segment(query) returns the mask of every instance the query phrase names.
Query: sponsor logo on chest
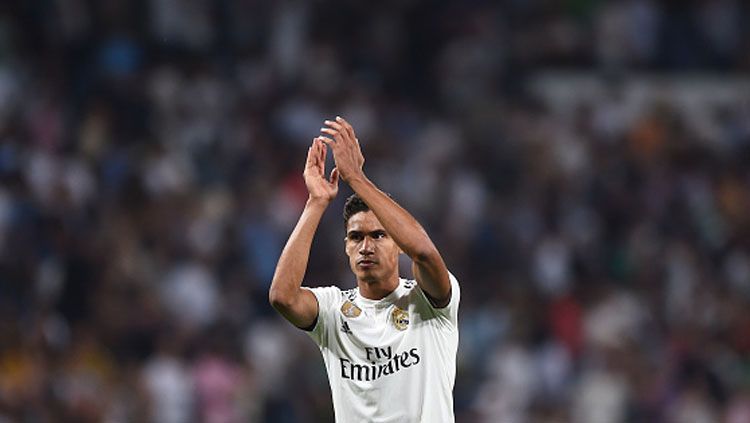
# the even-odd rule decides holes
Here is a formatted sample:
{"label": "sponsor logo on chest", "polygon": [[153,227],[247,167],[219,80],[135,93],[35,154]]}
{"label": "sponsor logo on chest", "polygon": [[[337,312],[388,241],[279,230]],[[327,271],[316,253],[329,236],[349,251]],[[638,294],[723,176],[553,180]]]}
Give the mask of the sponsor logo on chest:
{"label": "sponsor logo on chest", "polygon": [[344,357],[339,357],[340,367],[340,377],[345,380],[366,381],[374,381],[379,379],[402,371],[408,368],[419,364],[422,360],[418,348],[411,348],[407,351],[395,352],[391,346],[384,347],[365,347],[366,362],[356,362]]}

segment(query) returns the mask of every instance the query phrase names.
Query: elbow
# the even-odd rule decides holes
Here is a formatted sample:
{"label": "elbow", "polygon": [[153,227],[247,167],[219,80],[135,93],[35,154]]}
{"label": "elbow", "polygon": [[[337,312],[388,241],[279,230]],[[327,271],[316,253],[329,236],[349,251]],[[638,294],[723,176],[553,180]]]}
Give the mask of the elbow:
{"label": "elbow", "polygon": [[288,309],[291,303],[291,297],[287,294],[280,290],[272,286],[269,292],[269,303],[274,309],[279,310]]}

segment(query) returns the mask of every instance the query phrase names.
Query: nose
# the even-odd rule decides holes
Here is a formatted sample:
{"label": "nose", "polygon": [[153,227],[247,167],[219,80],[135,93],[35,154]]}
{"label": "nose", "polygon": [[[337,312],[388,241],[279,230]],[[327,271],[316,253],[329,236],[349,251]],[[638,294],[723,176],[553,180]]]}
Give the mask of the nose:
{"label": "nose", "polygon": [[359,253],[362,255],[368,255],[373,253],[373,248],[374,244],[372,240],[368,237],[364,237],[360,245]]}

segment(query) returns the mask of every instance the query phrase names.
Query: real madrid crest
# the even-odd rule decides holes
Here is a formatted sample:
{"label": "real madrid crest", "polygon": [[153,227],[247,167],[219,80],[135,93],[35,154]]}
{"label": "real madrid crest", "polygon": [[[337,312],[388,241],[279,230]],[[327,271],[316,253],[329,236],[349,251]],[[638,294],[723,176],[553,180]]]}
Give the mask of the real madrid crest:
{"label": "real madrid crest", "polygon": [[341,307],[341,311],[344,316],[351,318],[357,317],[361,314],[362,310],[350,301],[345,301]]}
{"label": "real madrid crest", "polygon": [[397,307],[394,307],[391,316],[394,326],[399,330],[403,331],[408,327],[409,323],[409,317],[408,312]]}

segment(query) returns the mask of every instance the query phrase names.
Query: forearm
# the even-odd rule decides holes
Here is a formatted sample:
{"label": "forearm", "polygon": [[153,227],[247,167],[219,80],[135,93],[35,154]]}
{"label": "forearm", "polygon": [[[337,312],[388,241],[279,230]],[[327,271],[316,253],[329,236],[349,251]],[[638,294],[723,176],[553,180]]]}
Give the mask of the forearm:
{"label": "forearm", "polygon": [[404,253],[408,255],[414,262],[419,263],[429,260],[436,260],[440,258],[436,248],[424,229],[412,215],[374,185],[365,175],[347,181],[351,187],[368,206],[378,218],[384,228]]}
{"label": "forearm", "polygon": [[327,206],[327,202],[309,199],[306,204],[298,222],[288,240],[280,256],[273,278],[269,292],[269,297],[272,303],[277,303],[290,300],[300,289],[306,270],[313,239],[321,218]]}
{"label": "forearm", "polygon": [[410,213],[405,210],[368,180],[362,171],[364,160],[357,138],[351,125],[342,118],[337,117],[335,121],[324,121],[326,127],[321,128],[321,132],[334,138],[319,137],[320,140],[333,148],[336,167],[344,179],[375,215],[387,233],[403,252],[411,258],[415,266],[415,278],[420,286],[432,300],[434,306],[445,306],[450,299],[451,286],[448,272],[444,262],[437,249],[423,228]]}

